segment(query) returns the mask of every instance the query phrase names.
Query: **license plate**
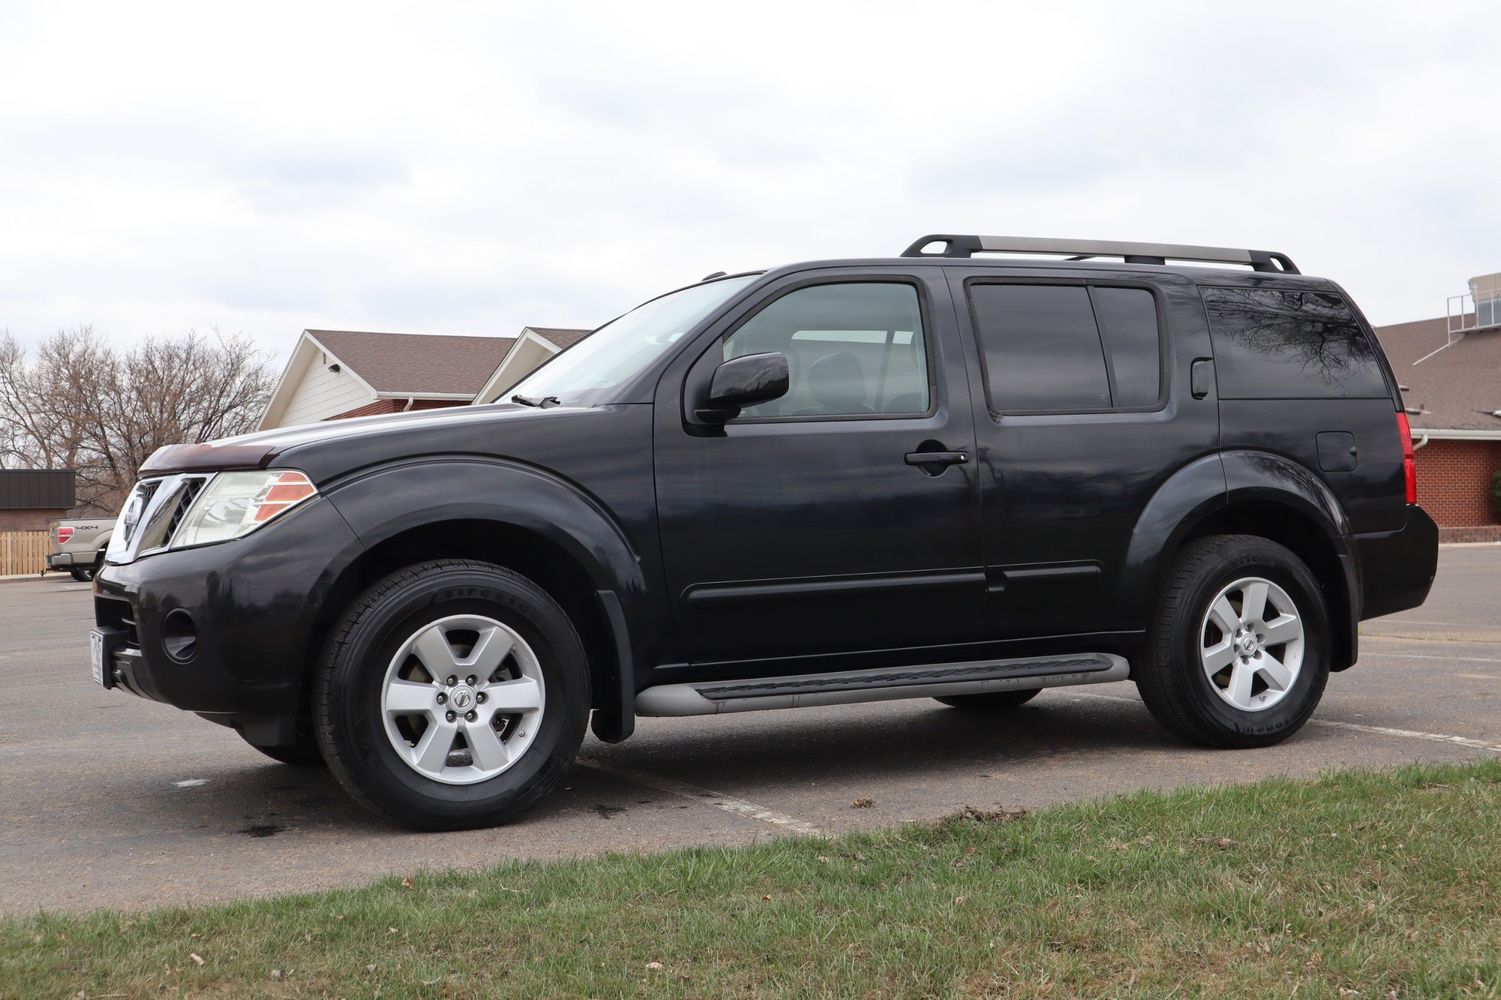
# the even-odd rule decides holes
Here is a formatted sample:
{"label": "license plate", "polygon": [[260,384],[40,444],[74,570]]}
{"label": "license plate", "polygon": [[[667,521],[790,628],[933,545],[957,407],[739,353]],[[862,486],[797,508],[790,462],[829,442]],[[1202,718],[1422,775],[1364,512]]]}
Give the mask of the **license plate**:
{"label": "license plate", "polygon": [[104,630],[96,628],[91,631],[90,638],[90,647],[91,675],[95,683],[107,688],[112,686],[106,673],[106,635]]}

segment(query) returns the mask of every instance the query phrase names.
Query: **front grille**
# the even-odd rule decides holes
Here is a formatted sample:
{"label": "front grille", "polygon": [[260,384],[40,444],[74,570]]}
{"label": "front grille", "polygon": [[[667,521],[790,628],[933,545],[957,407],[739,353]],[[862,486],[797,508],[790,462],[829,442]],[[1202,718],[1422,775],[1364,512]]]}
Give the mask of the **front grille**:
{"label": "front grille", "polygon": [[175,502],[173,511],[164,534],[164,543],[170,541],[197,497],[202,491],[207,482],[205,478],[185,480],[179,496]]}
{"label": "front grille", "polygon": [[[169,492],[156,497],[156,506],[150,508],[149,520],[140,530],[134,549],[135,554],[145,553],[165,546],[170,543],[173,533],[181,523],[192,504],[208,481],[209,476],[182,476],[162,481]],[[158,492],[164,487],[158,486],[153,492]]]}

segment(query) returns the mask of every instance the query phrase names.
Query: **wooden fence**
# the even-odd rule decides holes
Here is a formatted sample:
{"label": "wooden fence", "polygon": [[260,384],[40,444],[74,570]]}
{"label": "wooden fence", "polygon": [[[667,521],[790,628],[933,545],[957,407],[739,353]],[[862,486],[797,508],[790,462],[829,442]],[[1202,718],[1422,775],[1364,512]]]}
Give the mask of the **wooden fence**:
{"label": "wooden fence", "polygon": [[46,556],[50,548],[50,539],[47,530],[0,532],[0,576],[28,574],[40,574],[46,567]]}

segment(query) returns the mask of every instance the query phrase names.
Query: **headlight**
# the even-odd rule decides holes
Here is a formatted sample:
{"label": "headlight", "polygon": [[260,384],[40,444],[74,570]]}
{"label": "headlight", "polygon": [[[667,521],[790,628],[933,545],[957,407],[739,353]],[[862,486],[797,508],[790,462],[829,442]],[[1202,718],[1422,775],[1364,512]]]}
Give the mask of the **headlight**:
{"label": "headlight", "polygon": [[316,488],[303,472],[270,470],[262,472],[226,472],[215,475],[194,501],[170,540],[170,547],[175,549],[238,538],[274,519],[317,493]]}

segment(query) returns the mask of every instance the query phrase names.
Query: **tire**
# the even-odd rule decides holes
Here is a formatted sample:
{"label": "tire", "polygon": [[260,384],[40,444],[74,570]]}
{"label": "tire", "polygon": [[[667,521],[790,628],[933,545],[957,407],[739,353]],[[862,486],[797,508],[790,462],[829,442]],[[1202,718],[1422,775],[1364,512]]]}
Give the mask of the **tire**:
{"label": "tire", "polygon": [[283,764],[299,767],[324,767],[324,759],[316,741],[310,730],[305,730],[299,725],[298,741],[294,744],[285,746],[261,746],[245,741],[249,745],[271,759]]}
{"label": "tire", "polygon": [[74,581],[82,583],[87,583],[92,581],[94,577],[94,571],[93,567],[84,567],[74,566],[69,569],[69,574]]}
{"label": "tire", "polygon": [[1025,689],[1023,690],[1007,690],[964,695],[938,697],[934,699],[943,704],[957,709],[979,711],[1003,711],[1017,708],[1033,699],[1040,693],[1040,689]]}
{"label": "tire", "polygon": [[[378,815],[417,830],[451,830],[498,825],[518,818],[557,786],[581,745],[591,705],[588,666],[579,636],[563,609],[541,588],[523,576],[493,564],[464,560],[441,560],[414,565],[388,575],[359,596],[333,630],[313,683],[314,733],[332,774],[353,798]],[[505,651],[495,667],[486,667],[500,649]]]}
{"label": "tire", "polygon": [[[1328,677],[1331,642],[1328,612],[1319,585],[1305,565],[1289,549],[1258,536],[1222,535],[1193,542],[1179,555],[1170,572],[1144,654],[1134,675],[1142,699],[1160,724],[1187,742],[1218,748],[1265,747],[1284,740],[1302,728],[1319,702]],[[1254,613],[1258,592],[1264,595],[1261,614]]]}

